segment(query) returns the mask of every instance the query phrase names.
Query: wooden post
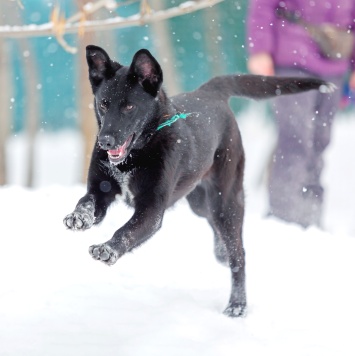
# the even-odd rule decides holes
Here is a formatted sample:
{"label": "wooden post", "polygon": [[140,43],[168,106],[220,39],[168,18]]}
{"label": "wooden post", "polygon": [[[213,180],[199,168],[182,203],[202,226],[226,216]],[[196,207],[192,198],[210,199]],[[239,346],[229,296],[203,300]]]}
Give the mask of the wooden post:
{"label": "wooden post", "polygon": [[220,75],[226,72],[226,67],[224,61],[220,61],[220,53],[223,47],[219,44],[218,37],[219,33],[218,28],[218,24],[222,23],[219,9],[220,8],[216,7],[212,9],[206,9],[203,14],[204,25],[205,33],[205,38],[206,50],[209,55],[213,56],[213,60],[211,63],[211,76],[215,76]]}
{"label": "wooden post", "polygon": [[[78,57],[78,78],[79,106],[79,119],[84,141],[84,156],[82,182],[86,182],[92,153],[96,139],[98,129],[93,104],[94,98],[89,80],[88,68],[86,58],[86,46],[90,44],[103,43],[114,52],[116,44],[111,31],[94,33],[92,32],[85,32],[79,40]],[[102,9],[90,15],[91,19],[98,21],[106,16],[106,11]],[[84,0],[78,0],[78,7],[82,8],[84,4]]]}
{"label": "wooden post", "polygon": [[[10,133],[10,129],[13,115],[12,108],[16,103],[12,102],[11,99],[14,95],[13,68],[10,43],[5,39],[0,39],[0,109],[1,107],[0,116],[0,185],[8,184],[7,179],[6,145],[6,143]],[[13,24],[19,24],[16,16],[18,13],[17,5],[9,1],[0,1],[0,14],[9,14],[5,17],[0,16],[0,25],[3,25],[6,20]]]}
{"label": "wooden post", "polygon": [[93,108],[93,96],[88,77],[88,70],[86,60],[86,46],[92,43],[93,34],[87,32],[80,41],[78,53],[78,81],[79,103],[79,114],[80,126],[83,134],[84,148],[84,153],[83,172],[82,181],[86,183],[87,174],[89,167],[92,151],[95,143],[95,139],[97,132],[97,125]]}
{"label": "wooden post", "polygon": [[25,94],[28,100],[26,100],[25,117],[25,130],[27,141],[27,168],[25,180],[25,185],[28,187],[33,187],[34,182],[35,150],[35,142],[38,129],[38,123],[40,100],[40,95],[37,88],[38,80],[38,73],[36,65],[36,61],[35,52],[30,44],[30,41],[26,39],[22,39],[19,41],[23,62],[22,60],[24,75],[24,82]]}
{"label": "wooden post", "polygon": [[[177,94],[181,92],[181,87],[176,79],[178,74],[173,62],[175,62],[172,43],[172,37],[170,34],[170,30],[168,26],[168,20],[164,20],[162,21],[154,22],[150,25],[152,33],[154,39],[155,37],[154,44],[157,49],[158,53],[156,57],[158,58],[163,69],[164,75],[164,86],[167,90],[169,96]],[[156,0],[154,4],[159,8],[162,8],[164,1],[162,0]]]}
{"label": "wooden post", "polygon": [[0,112],[0,185],[4,185],[7,183],[6,164],[6,142],[9,135],[10,129],[11,115],[12,117],[11,108],[12,103],[10,99],[13,91],[13,87],[11,79],[11,62],[9,53],[8,48],[8,43],[6,43],[6,40],[0,40],[0,54],[1,52],[0,61],[0,107],[2,108]]}

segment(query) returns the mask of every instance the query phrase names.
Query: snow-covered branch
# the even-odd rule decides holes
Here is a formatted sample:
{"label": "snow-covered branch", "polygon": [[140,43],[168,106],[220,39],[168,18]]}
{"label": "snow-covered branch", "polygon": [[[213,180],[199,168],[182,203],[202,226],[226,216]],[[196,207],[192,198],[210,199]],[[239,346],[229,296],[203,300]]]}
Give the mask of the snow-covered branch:
{"label": "snow-covered branch", "polygon": [[[66,20],[62,18],[60,21],[60,30],[61,34],[77,33],[83,30],[86,32],[101,31],[134,26],[142,26],[156,21],[160,21],[197,11],[214,5],[224,0],[196,0],[183,2],[178,6],[163,10],[155,10],[149,7],[149,11],[142,11],[142,5],[140,12],[131,16],[125,17],[118,16],[102,20],[91,21],[84,19],[87,13],[92,13],[88,4],[85,5],[82,13],[79,13]],[[50,22],[39,25],[34,24],[19,26],[0,26],[0,37],[14,38],[33,37],[57,35],[58,31],[58,21],[54,22],[53,17]],[[97,2],[114,5],[116,1],[108,0]],[[93,3],[92,6],[97,6],[97,3]]]}

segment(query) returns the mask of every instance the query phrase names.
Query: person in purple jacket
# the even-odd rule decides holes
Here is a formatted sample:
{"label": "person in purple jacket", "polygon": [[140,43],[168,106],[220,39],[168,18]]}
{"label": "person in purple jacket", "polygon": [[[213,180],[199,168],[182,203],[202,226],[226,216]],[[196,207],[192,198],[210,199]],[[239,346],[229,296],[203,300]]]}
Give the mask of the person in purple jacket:
{"label": "person in purple jacket", "polygon": [[355,51],[353,50],[350,58],[331,59],[321,53],[320,48],[310,35],[304,25],[293,23],[278,15],[280,9],[294,14],[311,24],[331,23],[342,29],[355,30],[355,0],[250,0],[247,22],[248,68],[251,73],[262,75],[303,76],[320,77],[334,83],[338,88],[334,93],[325,94],[315,91],[289,96],[278,97],[271,103],[278,128],[278,138],[271,166],[269,180],[269,214],[286,221],[296,223],[304,227],[312,225],[320,226],[323,201],[323,188],[321,182],[321,175],[323,167],[323,153],[330,141],[332,122],[340,102],[343,82],[348,76],[350,88],[355,89]]}

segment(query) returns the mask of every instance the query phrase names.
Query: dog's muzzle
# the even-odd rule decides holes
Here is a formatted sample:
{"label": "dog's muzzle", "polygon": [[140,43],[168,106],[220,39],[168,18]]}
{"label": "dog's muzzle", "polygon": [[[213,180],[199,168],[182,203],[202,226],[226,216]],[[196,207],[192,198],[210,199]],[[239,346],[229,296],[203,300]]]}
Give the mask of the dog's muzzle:
{"label": "dog's muzzle", "polygon": [[127,157],[129,150],[129,148],[132,142],[134,135],[135,134],[131,134],[126,140],[123,144],[123,145],[113,148],[114,146],[114,138],[110,136],[103,136],[103,139],[100,138],[98,143],[99,143],[100,148],[107,151],[109,161],[113,164],[117,164],[121,162]]}

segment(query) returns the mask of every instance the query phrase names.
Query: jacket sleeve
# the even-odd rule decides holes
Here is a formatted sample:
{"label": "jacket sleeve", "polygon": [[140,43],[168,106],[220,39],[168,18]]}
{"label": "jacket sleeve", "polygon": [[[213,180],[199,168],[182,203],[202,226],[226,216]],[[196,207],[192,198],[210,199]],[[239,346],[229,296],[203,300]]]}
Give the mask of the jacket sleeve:
{"label": "jacket sleeve", "polygon": [[254,54],[262,52],[266,52],[272,54],[274,50],[275,26],[276,15],[275,14],[275,10],[280,0],[250,0],[249,5],[247,19],[247,35],[246,42],[248,51],[250,54]]}
{"label": "jacket sleeve", "polygon": [[350,30],[352,31],[353,35],[354,46],[352,55],[350,59],[350,67],[352,71],[355,71],[355,5],[354,3],[352,11],[352,15],[351,18],[353,19],[353,23]]}

